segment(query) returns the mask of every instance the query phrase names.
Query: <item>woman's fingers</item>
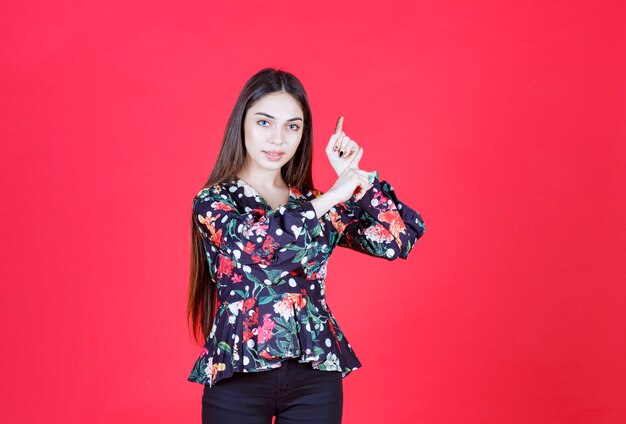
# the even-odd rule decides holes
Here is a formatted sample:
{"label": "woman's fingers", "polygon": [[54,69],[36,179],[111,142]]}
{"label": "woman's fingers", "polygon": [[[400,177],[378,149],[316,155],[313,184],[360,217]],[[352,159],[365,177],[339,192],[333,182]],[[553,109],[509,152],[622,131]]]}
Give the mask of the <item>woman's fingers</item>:
{"label": "woman's fingers", "polygon": [[369,182],[369,177],[367,171],[351,168],[350,165],[356,161],[357,163],[363,153],[363,148],[359,147],[358,151],[350,161],[347,168],[344,170],[345,176],[352,183],[350,183],[353,188],[352,193],[356,200],[362,199],[363,195],[373,186]]}
{"label": "woman's fingers", "polygon": [[343,125],[343,120],[344,118],[343,115],[338,118],[334,134],[330,137],[334,139],[334,143],[332,145],[332,150],[339,153],[339,157],[345,157],[349,150],[347,146],[351,140],[345,133],[342,129]]}
{"label": "woman's fingers", "polygon": [[368,172],[350,167],[349,164],[353,161],[358,160],[362,154],[363,149],[360,146],[357,152],[349,161],[348,166],[339,174],[338,178],[333,187],[339,193],[341,193],[342,201],[352,198],[357,200],[361,199],[364,195],[372,186],[369,180]]}
{"label": "woman's fingers", "polygon": [[338,134],[342,132],[343,116],[342,114],[338,119],[336,125],[335,131],[334,134]]}
{"label": "woman's fingers", "polygon": [[327,152],[333,151],[337,151],[338,147],[337,142],[340,137],[342,133],[343,116],[340,116],[337,121],[335,130],[334,132],[331,136],[327,145]]}
{"label": "woman's fingers", "polygon": [[363,153],[362,149],[357,142],[348,137],[343,130],[343,125],[344,117],[342,114],[337,120],[335,131],[331,136],[326,147],[326,152],[331,164],[335,169],[338,175],[347,167],[358,168],[359,161]]}
{"label": "woman's fingers", "polygon": [[340,150],[339,156],[344,158],[349,157],[351,153],[356,153],[358,149],[359,145],[353,140],[348,137],[349,136],[345,136],[341,139],[339,151]]}
{"label": "woman's fingers", "polygon": [[371,187],[371,186],[367,180],[364,181],[361,179],[355,191],[356,192],[355,196],[355,200],[360,200]]}
{"label": "woman's fingers", "polygon": [[333,150],[339,152],[341,151],[341,147],[344,141],[343,141],[346,136],[344,132],[342,130],[341,132],[337,134],[337,138],[335,142],[335,145]]}
{"label": "woman's fingers", "polygon": [[339,150],[339,146],[338,142],[345,133],[344,134],[342,130],[343,120],[343,115],[341,115],[338,119],[337,121],[335,130],[330,139],[329,144],[331,146],[332,151],[337,151]]}
{"label": "woman's fingers", "polygon": [[369,177],[367,171],[355,169],[353,170],[359,178],[358,185],[355,190],[356,195],[355,196],[355,200],[360,200],[364,195],[373,185],[369,182]]}
{"label": "woman's fingers", "polygon": [[[356,153],[351,159],[348,165],[348,167],[349,167],[354,164],[358,164],[359,161],[363,154],[363,148],[361,147],[359,147]],[[366,172],[364,171],[355,169],[355,171]]]}
{"label": "woman's fingers", "polygon": [[351,140],[349,140],[346,144],[344,148],[344,157],[349,158],[351,158],[351,154],[352,155],[358,151],[358,147],[359,147],[355,141]]}
{"label": "woman's fingers", "polygon": [[351,141],[349,137],[342,132],[343,137],[341,139],[339,147],[339,155],[340,157],[344,157],[346,155],[347,151],[346,147],[349,142]]}

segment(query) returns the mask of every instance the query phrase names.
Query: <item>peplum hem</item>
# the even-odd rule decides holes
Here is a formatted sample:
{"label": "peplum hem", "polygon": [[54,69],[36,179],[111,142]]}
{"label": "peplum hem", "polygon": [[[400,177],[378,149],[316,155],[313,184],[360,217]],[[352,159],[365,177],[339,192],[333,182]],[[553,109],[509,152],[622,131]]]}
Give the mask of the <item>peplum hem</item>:
{"label": "peplum hem", "polygon": [[220,380],[231,377],[234,372],[262,372],[280,367],[283,361],[292,358],[298,358],[300,363],[310,363],[313,369],[332,372],[341,372],[343,378],[362,366],[329,309],[316,306],[312,303],[310,297],[303,293],[283,293],[270,297],[250,298],[230,303],[225,301],[218,310],[213,328],[189,376],[187,381],[213,386]]}

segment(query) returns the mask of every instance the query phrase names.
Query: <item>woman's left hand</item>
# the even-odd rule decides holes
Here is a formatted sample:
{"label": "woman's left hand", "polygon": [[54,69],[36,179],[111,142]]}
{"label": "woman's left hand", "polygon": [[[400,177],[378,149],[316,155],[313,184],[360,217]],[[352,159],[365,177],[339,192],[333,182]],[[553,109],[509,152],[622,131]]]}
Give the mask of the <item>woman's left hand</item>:
{"label": "woman's left hand", "polygon": [[336,128],[327,145],[326,152],[331,165],[337,174],[339,175],[348,167],[359,169],[358,164],[360,157],[357,160],[350,162],[359,149],[359,145],[353,140],[346,136],[342,130],[343,116],[340,116],[337,121]]}

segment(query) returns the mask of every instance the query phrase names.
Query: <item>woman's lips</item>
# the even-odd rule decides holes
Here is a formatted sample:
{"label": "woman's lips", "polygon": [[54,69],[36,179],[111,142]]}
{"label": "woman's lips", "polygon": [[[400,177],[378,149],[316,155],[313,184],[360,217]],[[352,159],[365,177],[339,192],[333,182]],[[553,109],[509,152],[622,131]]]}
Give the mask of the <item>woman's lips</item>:
{"label": "woman's lips", "polygon": [[266,151],[263,151],[263,152],[268,159],[268,160],[273,161],[277,161],[281,159],[284,153],[280,152],[271,153]]}

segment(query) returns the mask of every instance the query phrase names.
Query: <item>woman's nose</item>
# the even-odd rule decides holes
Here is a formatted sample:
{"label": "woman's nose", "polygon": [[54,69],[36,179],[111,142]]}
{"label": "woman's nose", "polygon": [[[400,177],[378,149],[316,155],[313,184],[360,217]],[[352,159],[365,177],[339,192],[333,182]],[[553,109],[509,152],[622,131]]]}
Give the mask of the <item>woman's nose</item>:
{"label": "woman's nose", "polygon": [[275,144],[281,144],[283,141],[283,136],[282,132],[280,128],[277,128],[273,133],[271,137],[271,142]]}

